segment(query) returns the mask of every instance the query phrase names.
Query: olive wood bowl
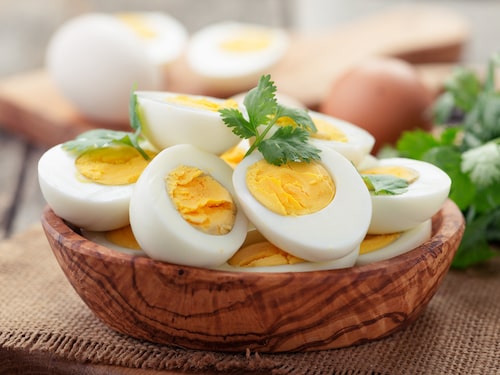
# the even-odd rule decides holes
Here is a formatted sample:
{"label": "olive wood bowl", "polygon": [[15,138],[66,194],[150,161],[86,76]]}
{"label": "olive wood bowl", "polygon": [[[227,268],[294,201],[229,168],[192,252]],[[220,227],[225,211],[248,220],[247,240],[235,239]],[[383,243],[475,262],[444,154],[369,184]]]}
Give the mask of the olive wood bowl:
{"label": "olive wood bowl", "polygon": [[338,348],[359,344],[385,337],[407,326],[419,316],[435,293],[448,270],[465,228],[463,216],[455,204],[449,199],[432,219],[432,238],[417,248],[392,259],[345,269],[290,273],[258,273],[218,271],[166,263],[141,256],[132,256],[109,249],[86,239],[46,207],[42,215],[42,225],[54,254],[71,285],[97,317],[114,330],[136,338],[193,349],[217,351],[251,351],[270,352],[310,351]]}

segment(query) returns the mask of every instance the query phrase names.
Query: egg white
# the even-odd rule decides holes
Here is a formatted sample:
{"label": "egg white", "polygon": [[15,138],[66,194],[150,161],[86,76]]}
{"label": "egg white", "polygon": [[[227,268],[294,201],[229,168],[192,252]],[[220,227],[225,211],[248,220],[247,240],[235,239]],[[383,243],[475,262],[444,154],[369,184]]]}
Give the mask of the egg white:
{"label": "egg white", "polygon": [[405,253],[417,247],[426,241],[431,237],[432,227],[432,220],[430,219],[406,231],[402,232],[400,237],[392,243],[378,250],[363,254],[359,254],[355,265],[364,265],[375,262],[392,258]]}
{"label": "egg white", "polygon": [[127,247],[121,246],[111,241],[106,238],[106,233],[102,232],[82,230],[82,236],[93,242],[97,243],[107,248],[121,252],[127,254],[137,256],[146,256],[145,252],[141,249],[132,249]]}
{"label": "egg white", "polygon": [[365,235],[371,219],[371,200],[367,189],[359,174],[350,161],[332,148],[324,147],[319,147],[321,151],[321,163],[330,174],[336,186],[335,196],[331,203],[321,210],[311,214],[296,216],[283,216],[271,211],[256,200],[249,190],[246,183],[247,168],[263,158],[262,154],[255,152],[245,158],[235,169],[233,176],[233,182],[237,196],[248,218],[263,235],[269,241],[278,247],[300,258],[314,262],[323,262],[341,258],[352,252],[361,242]]}
{"label": "egg white", "polygon": [[[283,57],[289,46],[289,38],[287,33],[281,29],[255,24],[228,21],[214,24],[204,27],[192,35],[187,50],[187,63],[195,74],[199,76],[200,80],[215,90],[237,92],[254,86],[262,74],[266,73]],[[269,33],[273,36],[270,45],[263,49],[254,51],[236,52],[228,51],[221,48],[220,44],[247,29],[252,29]]]}
{"label": "egg white", "polygon": [[50,207],[60,217],[78,227],[93,231],[106,231],[125,226],[129,224],[128,207],[134,184],[110,186],[87,181],[80,175],[75,166],[75,156],[62,149],[62,145],[57,145],[44,152],[38,163],[38,178],[42,194]]}
{"label": "egg white", "polygon": [[407,192],[399,195],[376,195],[370,194],[372,202],[372,218],[368,232],[372,234],[379,234],[399,232],[405,231],[416,226],[429,219],[437,213],[447,198],[451,187],[451,179],[444,171],[430,163],[422,161],[404,158],[388,158],[386,159],[380,159],[377,164],[380,166],[399,166],[411,168],[419,173],[419,178],[414,182],[410,184]]}
{"label": "egg white", "polygon": [[375,143],[375,138],[368,132],[360,127],[345,121],[319,112],[309,111],[310,116],[313,120],[317,118],[330,124],[345,134],[348,140],[347,142],[341,142],[333,140],[325,140],[312,137],[310,139],[313,144],[324,145],[332,148],[343,155],[355,165],[359,164],[367,155],[369,155]]}
{"label": "egg white", "polygon": [[[232,170],[223,160],[216,156],[189,144],[180,144],[163,150],[152,160],[141,175],[136,184],[130,203],[130,223],[135,237],[142,249],[152,258],[176,264],[203,267],[214,267],[227,261],[238,249],[245,239],[249,225],[246,216],[237,201],[231,180]],[[183,165],[196,167],[210,175],[229,191],[237,207],[237,212],[234,225],[231,231],[224,235],[212,235],[201,232],[184,220],[169,197],[165,187],[164,178],[179,165]]]}
{"label": "egg white", "polygon": [[[143,128],[143,135],[156,147],[160,150],[178,144],[191,144],[201,149],[214,154],[221,154],[240,142],[240,138],[233,133],[229,127],[225,125],[219,113],[212,111],[165,100],[180,94],[170,92],[154,91],[138,91],[136,92]],[[204,98],[216,103],[224,103],[223,99],[204,96],[189,95],[195,99]]]}

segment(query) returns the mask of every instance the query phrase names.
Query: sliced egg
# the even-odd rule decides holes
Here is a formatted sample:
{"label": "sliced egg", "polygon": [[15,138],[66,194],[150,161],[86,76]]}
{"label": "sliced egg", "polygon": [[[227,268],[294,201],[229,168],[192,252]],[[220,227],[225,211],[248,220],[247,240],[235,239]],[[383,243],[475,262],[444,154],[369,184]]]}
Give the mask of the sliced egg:
{"label": "sliced egg", "polygon": [[234,134],[230,128],[224,123],[218,111],[222,108],[237,108],[238,104],[235,101],[203,96],[189,95],[167,92],[136,91],[144,135],[151,143],[159,149],[163,149],[178,144],[191,144],[213,154],[221,154],[240,142],[240,138]]}
{"label": "sliced egg", "polygon": [[328,146],[334,149],[343,155],[355,165],[359,164],[371,151],[375,143],[375,138],[365,130],[353,124],[315,111],[308,111],[317,128],[317,132],[311,134],[311,141],[315,144]]}
{"label": "sliced egg", "polygon": [[405,231],[414,227],[429,219],[437,213],[447,198],[450,190],[451,180],[447,174],[432,164],[422,161],[404,158],[388,158],[379,160],[376,166],[366,169],[360,170],[360,174],[390,174],[410,179],[408,189],[405,193],[395,195],[371,195],[373,209],[371,222],[367,233],[374,234],[379,234],[399,232]]}
{"label": "sliced egg", "polygon": [[430,219],[414,227],[403,232],[377,235],[368,235],[363,241],[360,248],[360,252],[355,265],[363,265],[392,258],[405,253],[417,247],[426,241],[431,237],[432,227],[432,220]]}
{"label": "sliced egg", "polygon": [[96,150],[85,153],[78,157],[65,151],[60,144],[46,151],[39,160],[38,167],[38,177],[41,191],[48,204],[57,215],[78,227],[93,231],[107,231],[128,225],[129,221],[128,211],[129,203],[135,181],[148,163],[133,147],[120,147]]}
{"label": "sliced egg", "polygon": [[87,231],[82,229],[82,235],[86,238],[107,248],[131,255],[138,256],[144,256],[146,255],[137,242],[134,237],[130,225],[105,232]]}
{"label": "sliced egg", "polygon": [[194,73],[198,75],[205,84],[214,90],[230,92],[235,93],[253,87],[261,75],[268,72],[283,56],[289,47],[289,38],[287,33],[281,29],[256,24],[233,22],[221,22],[201,29],[192,35],[187,51],[187,61]]}
{"label": "sliced egg", "polygon": [[232,169],[219,157],[188,144],[179,144],[163,150],[153,160],[144,171],[137,182],[130,203],[130,222],[135,237],[143,250],[152,258],[176,264],[204,267],[213,267],[222,264],[234,254],[245,240],[249,226],[248,221],[236,198],[231,179]]}
{"label": "sliced egg", "polygon": [[[238,198],[248,218],[263,235],[269,241],[279,248],[295,256],[309,261],[322,262],[341,258],[352,252],[361,242],[365,235],[369,225],[371,216],[371,200],[367,189],[359,174],[350,161],[331,148],[321,147],[321,162],[311,163],[312,170],[307,163],[296,163],[275,167],[265,162],[261,154],[256,152],[244,158],[234,170],[233,181]],[[328,179],[334,182],[334,191],[328,188]],[[292,211],[296,207],[300,211]]]}

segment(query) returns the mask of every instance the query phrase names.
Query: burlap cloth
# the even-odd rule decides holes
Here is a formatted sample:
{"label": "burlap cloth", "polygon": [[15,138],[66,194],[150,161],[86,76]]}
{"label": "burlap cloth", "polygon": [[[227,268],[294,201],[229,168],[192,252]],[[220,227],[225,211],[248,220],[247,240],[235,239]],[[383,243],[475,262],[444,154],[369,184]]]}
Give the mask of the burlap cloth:
{"label": "burlap cloth", "polygon": [[165,370],[238,372],[244,370],[275,374],[399,374],[500,374],[500,260],[496,259],[483,267],[465,272],[451,271],[422,316],[405,330],[383,340],[345,349],[315,352],[282,354],[242,353],[231,354],[186,350],[137,340],[114,332],[98,320],[75,293],[59,267],[47,243],[40,226],[36,226],[30,230],[0,244],[0,347],[7,349],[21,349],[35,353],[47,351],[60,358],[79,362],[148,369]]}

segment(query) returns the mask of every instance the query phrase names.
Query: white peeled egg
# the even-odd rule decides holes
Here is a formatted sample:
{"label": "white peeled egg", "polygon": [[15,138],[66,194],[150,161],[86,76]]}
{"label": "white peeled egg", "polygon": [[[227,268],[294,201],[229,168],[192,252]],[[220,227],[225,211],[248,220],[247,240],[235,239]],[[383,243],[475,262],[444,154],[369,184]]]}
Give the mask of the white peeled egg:
{"label": "white peeled egg", "polygon": [[[377,166],[398,166],[405,167],[418,172],[418,177],[415,182],[410,183],[408,189],[405,193],[397,195],[376,195],[370,194],[373,208],[372,214],[372,218],[368,232],[372,234],[379,234],[399,232],[405,231],[416,226],[429,219],[437,213],[447,198],[451,187],[451,179],[444,171],[432,164],[422,161],[404,158],[388,158],[378,160]],[[361,169],[360,173],[364,173]]]}
{"label": "white peeled egg", "polygon": [[[213,267],[221,264],[228,260],[238,249],[245,239],[249,225],[246,216],[236,200],[231,178],[232,170],[223,160],[216,156],[189,144],[180,144],[161,151],[144,170],[137,182],[130,203],[130,221],[133,232],[137,241],[145,252],[152,258],[172,263],[200,267]],[[164,180],[167,175],[180,165],[196,167],[219,182],[231,195],[237,208],[235,220],[232,230],[225,234],[215,235],[205,233],[197,229],[187,222],[181,215],[167,193]]]}
{"label": "white peeled egg", "polygon": [[335,184],[336,190],[333,200],[324,208],[311,214],[296,216],[286,216],[273,212],[260,203],[251,193],[246,182],[247,169],[252,165],[263,158],[262,154],[255,152],[243,159],[234,170],[233,181],[238,198],[248,218],[269,242],[289,253],[303,259],[316,262],[329,261],[343,257],[352,252],[361,242],[365,235],[369,225],[371,216],[371,200],[367,189],[359,174],[350,161],[331,148],[320,146],[321,154],[321,163],[331,176]]}
{"label": "white peeled egg", "polygon": [[[191,144],[213,154],[221,154],[241,141],[223,121],[220,114],[215,110],[217,106],[222,105],[227,101],[222,99],[203,96],[187,95],[169,92],[153,91],[136,91],[139,109],[141,116],[143,134],[152,144],[160,150],[177,144]],[[188,102],[184,103],[176,100],[180,96],[185,97],[194,102],[198,100],[212,104],[214,109],[203,106],[198,107]]]}
{"label": "white peeled egg", "polygon": [[355,265],[364,265],[375,262],[392,258],[405,253],[419,246],[431,237],[432,227],[432,220],[430,219],[418,225],[401,233],[401,234],[395,241],[380,249],[362,254],[360,252]]}
{"label": "white peeled egg", "polygon": [[107,238],[106,232],[96,231],[90,231],[82,230],[82,236],[93,242],[97,243],[107,248],[120,252],[130,255],[137,256],[146,256],[145,252],[141,249],[135,249],[119,245],[112,241]]}
{"label": "white peeled egg", "polygon": [[283,57],[289,46],[289,38],[287,33],[282,29],[255,24],[228,21],[213,24],[199,30],[191,36],[187,51],[187,61],[194,73],[198,75],[203,82],[213,90],[232,92],[243,91],[254,86],[261,75],[266,73]]}
{"label": "white peeled egg", "polygon": [[129,223],[128,208],[134,184],[112,186],[86,181],[84,177],[80,175],[75,166],[75,156],[62,149],[62,145],[56,145],[45,152],[40,159],[38,165],[38,178],[41,191],[48,204],[58,216],[78,227],[93,231],[106,231],[125,226]]}
{"label": "white peeled egg", "polygon": [[343,155],[355,165],[359,164],[367,155],[369,155],[375,143],[375,138],[365,130],[355,125],[340,119],[317,112],[313,111],[309,111],[309,115],[319,128],[318,121],[325,126],[330,126],[339,131],[345,136],[345,141],[323,139],[317,138],[316,134],[312,134],[310,139],[313,144],[329,146]]}
{"label": "white peeled egg", "polygon": [[[52,36],[46,51],[46,65],[48,72],[56,87],[66,99],[73,104],[82,115],[93,120],[111,123],[128,123],[128,110],[129,96],[132,89],[159,90],[164,87],[163,65],[179,53],[184,38],[178,27],[172,27],[172,20],[158,14],[145,14],[143,23],[159,36],[155,40],[143,38],[129,22],[124,22],[117,15],[100,13],[87,13],[67,21]],[[172,28],[176,33],[167,35]],[[175,42],[169,38],[178,38]]]}

